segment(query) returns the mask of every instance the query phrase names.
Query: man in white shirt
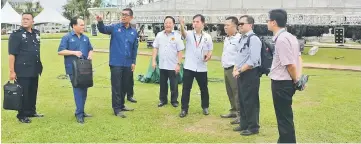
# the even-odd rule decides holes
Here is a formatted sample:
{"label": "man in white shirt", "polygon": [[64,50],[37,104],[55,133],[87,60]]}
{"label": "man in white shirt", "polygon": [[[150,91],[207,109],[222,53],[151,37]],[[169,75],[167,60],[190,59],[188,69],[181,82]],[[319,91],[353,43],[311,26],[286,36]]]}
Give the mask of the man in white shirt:
{"label": "man in white shirt", "polygon": [[174,107],[178,107],[178,79],[177,75],[179,74],[182,57],[182,50],[184,50],[184,44],[182,40],[181,35],[178,31],[173,31],[175,22],[174,18],[170,16],[166,16],[164,20],[164,30],[158,33],[153,44],[154,49],[153,50],[153,60],[152,65],[154,70],[157,65],[156,58],[158,54],[159,58],[160,80],[159,79],[160,86],[160,91],[159,98],[160,102],[157,107],[162,107],[168,103],[168,97],[167,99],[168,91],[168,78],[170,82],[171,99],[171,103]]}
{"label": "man in white shirt", "polygon": [[230,103],[231,106],[230,113],[222,115],[220,116],[223,118],[236,118],[235,120],[230,123],[233,124],[238,124],[240,123],[239,114],[239,104],[238,93],[237,82],[236,78],[234,78],[232,73],[235,63],[235,61],[237,53],[237,47],[236,47],[238,42],[241,37],[240,33],[237,32],[238,18],[233,16],[232,17],[228,17],[225,22],[225,26],[224,28],[227,35],[227,36],[224,41],[224,44],[222,58],[222,66],[224,69],[224,73],[226,89],[227,93]]}
{"label": "man in white shirt", "polygon": [[188,113],[190,94],[194,78],[196,78],[198,84],[201,92],[201,97],[203,113],[205,115],[209,115],[208,106],[209,108],[209,96],[208,87],[207,66],[207,62],[211,57],[213,48],[213,44],[211,36],[203,31],[204,26],[205,22],[205,18],[202,14],[198,14],[193,17],[193,25],[194,31],[185,31],[184,26],[184,19],[180,18],[181,29],[181,33],[183,37],[186,41],[186,47],[185,58],[183,79],[182,100],[181,99],[182,109],[180,115],[181,118],[185,117]]}

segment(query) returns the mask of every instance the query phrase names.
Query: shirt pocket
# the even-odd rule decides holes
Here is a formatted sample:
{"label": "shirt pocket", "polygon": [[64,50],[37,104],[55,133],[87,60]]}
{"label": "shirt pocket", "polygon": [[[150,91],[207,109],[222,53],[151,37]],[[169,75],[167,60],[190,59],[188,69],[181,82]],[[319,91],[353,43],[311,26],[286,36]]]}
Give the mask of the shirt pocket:
{"label": "shirt pocket", "polygon": [[80,51],[79,47],[78,42],[77,43],[74,39],[70,39],[68,42],[69,45],[68,50],[75,51]]}

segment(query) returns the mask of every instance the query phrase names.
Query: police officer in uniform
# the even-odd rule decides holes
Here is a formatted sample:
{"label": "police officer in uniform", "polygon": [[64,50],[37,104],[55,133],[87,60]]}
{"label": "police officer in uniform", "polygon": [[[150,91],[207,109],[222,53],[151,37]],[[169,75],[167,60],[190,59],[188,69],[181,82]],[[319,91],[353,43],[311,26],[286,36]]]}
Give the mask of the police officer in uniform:
{"label": "police officer in uniform", "polygon": [[9,38],[9,44],[8,46],[9,58],[10,80],[16,80],[23,90],[23,94],[22,109],[18,111],[17,117],[21,123],[30,123],[31,121],[28,117],[41,117],[45,116],[41,114],[37,114],[36,109],[36,102],[38,86],[39,75],[41,75],[43,67],[40,58],[40,32],[37,30],[32,28],[34,22],[33,19],[33,15],[30,13],[22,13],[22,27],[11,34]]}

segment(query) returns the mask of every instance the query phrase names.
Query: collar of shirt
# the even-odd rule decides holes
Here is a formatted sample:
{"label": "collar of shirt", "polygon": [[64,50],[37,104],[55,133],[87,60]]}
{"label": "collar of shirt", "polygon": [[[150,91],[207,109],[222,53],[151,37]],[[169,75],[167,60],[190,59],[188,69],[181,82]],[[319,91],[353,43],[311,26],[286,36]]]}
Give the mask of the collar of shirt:
{"label": "collar of shirt", "polygon": [[[73,30],[69,33],[73,36],[76,35],[75,31]],[[80,35],[81,36],[83,36],[82,32]]]}
{"label": "collar of shirt", "polygon": [[[163,32],[167,37],[168,35],[164,29]],[[174,35],[174,30],[172,30],[171,35]]]}
{"label": "collar of shirt", "polygon": [[273,41],[275,41],[278,36],[279,36],[281,32],[285,31],[285,28],[281,28],[272,38]]}
{"label": "collar of shirt", "polygon": [[130,23],[128,28],[126,27],[125,27],[124,23],[119,23],[118,26],[123,28],[126,29],[130,29],[131,28]]}
{"label": "collar of shirt", "polygon": [[[197,35],[195,30],[193,30],[193,32],[195,36],[200,36],[198,35]],[[204,31],[202,29],[201,34],[202,35],[204,35]]]}
{"label": "collar of shirt", "polygon": [[247,33],[242,35],[242,38],[247,37],[252,34],[254,34],[253,30],[252,30],[248,32]]}
{"label": "collar of shirt", "polygon": [[[29,32],[24,28],[23,27],[19,28],[23,31],[25,32],[23,33],[29,33],[31,32]],[[32,32],[31,33],[35,33],[34,29],[32,28],[31,27]]]}

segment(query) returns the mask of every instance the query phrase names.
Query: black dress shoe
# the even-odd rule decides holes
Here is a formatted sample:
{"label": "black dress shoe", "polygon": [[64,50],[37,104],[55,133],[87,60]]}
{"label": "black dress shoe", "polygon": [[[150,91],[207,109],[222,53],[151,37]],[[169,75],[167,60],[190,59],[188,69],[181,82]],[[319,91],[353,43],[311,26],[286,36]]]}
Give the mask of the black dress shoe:
{"label": "black dress shoe", "polygon": [[92,115],[84,113],[84,115],[82,116],[87,117],[92,117]]}
{"label": "black dress shoe", "polygon": [[236,118],[238,116],[235,114],[230,113],[228,114],[220,115],[221,118]]}
{"label": "black dress shoe", "polygon": [[18,120],[22,123],[31,123],[31,120],[27,117],[23,117],[25,118],[18,118]]}
{"label": "black dress shoe", "polygon": [[126,114],[125,116],[124,112],[121,111],[117,113],[116,116],[123,118],[126,118]]}
{"label": "black dress shoe", "polygon": [[174,107],[178,107],[178,103],[172,103],[173,108]]}
{"label": "black dress shoe", "polygon": [[234,120],[229,123],[233,125],[236,124],[240,124],[240,120],[241,119],[238,118],[234,119]]}
{"label": "black dress shoe", "polygon": [[253,134],[257,134],[260,132],[258,130],[254,131],[246,130],[242,130],[244,131],[241,131],[240,135],[246,136],[255,135]]}
{"label": "black dress shoe", "polygon": [[203,114],[205,115],[209,115],[209,113],[208,108],[203,108]]}
{"label": "black dress shoe", "polygon": [[80,116],[76,116],[77,122],[81,124],[84,124],[85,120],[84,122],[84,117]]}
{"label": "black dress shoe", "polygon": [[29,117],[44,117],[44,115],[42,114],[31,114],[33,115],[29,115]]}
{"label": "black dress shoe", "polygon": [[162,107],[168,103],[166,103],[160,102],[158,105],[158,107]]}
{"label": "black dress shoe", "polygon": [[132,97],[128,98],[127,100],[133,103],[137,103],[137,101]]}
{"label": "black dress shoe", "polygon": [[237,131],[241,132],[247,129],[241,128],[239,125],[237,128],[236,126],[233,130],[233,131]]}
{"label": "black dress shoe", "polygon": [[134,111],[134,109],[133,108],[125,107],[121,110],[124,111]]}
{"label": "black dress shoe", "polygon": [[181,118],[186,117],[186,116],[188,113],[188,112],[184,110],[183,109],[179,115]]}

